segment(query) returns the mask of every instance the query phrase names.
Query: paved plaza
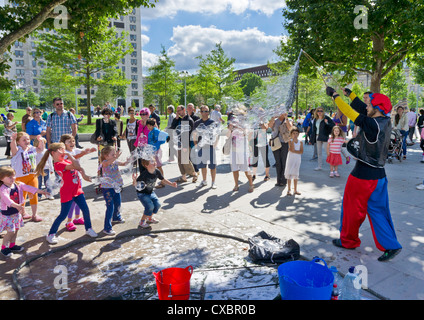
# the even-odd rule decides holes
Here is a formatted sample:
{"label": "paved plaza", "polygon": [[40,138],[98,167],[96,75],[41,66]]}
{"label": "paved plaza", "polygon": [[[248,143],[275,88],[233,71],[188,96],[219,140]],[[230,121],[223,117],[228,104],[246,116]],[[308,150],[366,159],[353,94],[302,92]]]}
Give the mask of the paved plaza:
{"label": "paved plaza", "polygon": [[[352,266],[364,266],[367,273],[366,284],[369,289],[363,296],[369,299],[397,299],[424,300],[424,192],[414,188],[424,180],[424,164],[420,163],[422,152],[417,144],[409,148],[408,159],[400,163],[396,160],[385,166],[389,182],[390,207],[398,239],[404,248],[393,260],[383,263],[376,260],[382,253],[375,247],[368,219],[360,229],[361,247],[354,250],[344,250],[333,246],[331,241],[339,236],[340,208],[346,180],[355,163],[340,166],[341,178],[330,178],[328,165],[321,171],[313,171],[317,164],[312,158],[313,146],[305,146],[301,166],[299,188],[301,195],[286,196],[287,188],[275,187],[275,168],[271,168],[271,181],[263,182],[264,172],[259,171],[253,193],[248,193],[248,183],[244,174],[240,174],[240,190],[232,192],[234,184],[228,158],[218,153],[217,189],[211,189],[210,173],[208,171],[208,186],[200,188],[190,181],[174,188],[168,186],[155,190],[163,206],[156,218],[161,222],[152,226],[152,231],[179,229],[199,230],[204,232],[190,232],[148,233],[137,228],[143,209],[128,176],[124,177],[125,186],[122,192],[122,213],[125,223],[113,226],[118,235],[114,237],[102,235],[105,206],[103,196],[96,194],[92,184],[84,181],[83,186],[90,210],[94,229],[100,236],[94,241],[84,235],[83,225],[74,232],[67,232],[63,223],[58,233],[59,243],[53,246],[46,242],[45,236],[60,211],[60,201],[57,195],[54,200],[42,199],[39,204],[39,215],[45,220],[39,223],[27,221],[18,234],[17,243],[27,248],[23,254],[14,254],[10,259],[0,258],[0,299],[62,299],[95,300],[121,296],[132,292],[136,298],[153,298],[154,279],[152,273],[170,267],[184,267],[192,265],[194,269],[191,285],[192,292],[199,292],[203,287],[205,299],[274,299],[279,293],[276,267],[256,267],[248,258],[248,244],[235,238],[246,239],[262,231],[285,240],[294,239],[300,246],[302,256],[308,259],[318,256],[344,273]],[[96,175],[97,155],[91,154],[81,159],[82,165],[91,176]],[[164,162],[165,176],[173,182],[179,177],[178,164]],[[3,146],[0,150],[0,165],[8,165]],[[233,235],[234,239],[210,235],[206,232],[221,235]],[[123,159],[129,154],[124,141],[123,146]],[[58,280],[66,272],[66,286]],[[224,289],[246,287],[252,289],[228,291]],[[91,147],[90,142],[83,142],[82,146]],[[265,284],[253,289],[254,284]]]}

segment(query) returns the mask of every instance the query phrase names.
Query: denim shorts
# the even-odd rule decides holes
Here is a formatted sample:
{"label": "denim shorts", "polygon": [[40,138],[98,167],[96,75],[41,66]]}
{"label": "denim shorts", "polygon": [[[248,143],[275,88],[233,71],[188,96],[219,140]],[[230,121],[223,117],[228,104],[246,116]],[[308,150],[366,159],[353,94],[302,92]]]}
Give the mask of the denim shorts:
{"label": "denim shorts", "polygon": [[195,160],[194,160],[196,164],[198,169],[206,168],[207,164],[209,169],[213,169],[212,170],[216,168],[216,154],[214,146],[210,145],[206,145],[200,149]]}
{"label": "denim shorts", "polygon": [[156,214],[161,206],[161,204],[156,194],[153,192],[149,194],[138,192],[137,195],[138,198],[143,205],[145,209],[144,211],[144,215],[148,216],[152,216],[152,214]]}

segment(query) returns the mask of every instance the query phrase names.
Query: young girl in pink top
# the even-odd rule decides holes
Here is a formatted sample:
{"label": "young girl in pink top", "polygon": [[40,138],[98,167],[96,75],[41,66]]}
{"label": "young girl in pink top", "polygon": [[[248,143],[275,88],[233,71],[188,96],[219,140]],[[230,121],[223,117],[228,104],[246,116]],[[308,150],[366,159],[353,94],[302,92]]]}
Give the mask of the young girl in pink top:
{"label": "young girl in pink top", "polygon": [[345,141],[344,132],[338,126],[334,126],[332,130],[331,135],[328,141],[327,148],[327,158],[326,162],[330,164],[330,177],[340,177],[338,170],[338,166],[342,164],[341,152],[342,146]]}
{"label": "young girl in pink top", "polygon": [[6,229],[6,236],[4,234],[1,252],[4,256],[9,257],[12,253],[21,252],[24,248],[15,244],[18,230],[24,226],[22,215],[24,211],[24,202],[23,191],[28,192],[33,194],[38,193],[48,195],[47,191],[40,190],[35,187],[27,185],[21,182],[16,181],[16,174],[14,169],[8,166],[0,167],[0,206],[1,210],[0,221],[0,232]]}

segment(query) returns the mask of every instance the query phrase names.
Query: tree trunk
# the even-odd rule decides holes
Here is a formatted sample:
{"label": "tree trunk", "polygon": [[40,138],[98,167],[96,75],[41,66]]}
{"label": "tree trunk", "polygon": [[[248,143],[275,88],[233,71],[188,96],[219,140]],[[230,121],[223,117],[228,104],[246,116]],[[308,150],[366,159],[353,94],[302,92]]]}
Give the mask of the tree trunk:
{"label": "tree trunk", "polygon": [[371,84],[370,91],[374,93],[380,93],[382,76],[384,64],[383,61],[384,43],[384,35],[377,34],[372,36],[373,48],[373,56],[375,64],[375,67],[371,76]]}
{"label": "tree trunk", "polygon": [[370,91],[374,93],[380,93],[381,87],[381,83],[382,75],[381,71],[374,71],[371,77],[371,82]]}

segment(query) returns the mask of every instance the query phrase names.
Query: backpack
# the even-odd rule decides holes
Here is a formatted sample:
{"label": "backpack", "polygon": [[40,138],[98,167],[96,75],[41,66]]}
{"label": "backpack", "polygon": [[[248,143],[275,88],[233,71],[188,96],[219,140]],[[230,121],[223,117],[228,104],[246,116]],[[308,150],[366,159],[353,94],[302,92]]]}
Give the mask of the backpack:
{"label": "backpack", "polygon": [[275,263],[280,264],[289,261],[296,260],[300,258],[300,247],[298,243],[292,239],[285,241],[268,234],[264,231],[262,231],[257,234],[251,238],[248,238],[249,247],[249,256],[253,262],[258,263],[256,262]]}

